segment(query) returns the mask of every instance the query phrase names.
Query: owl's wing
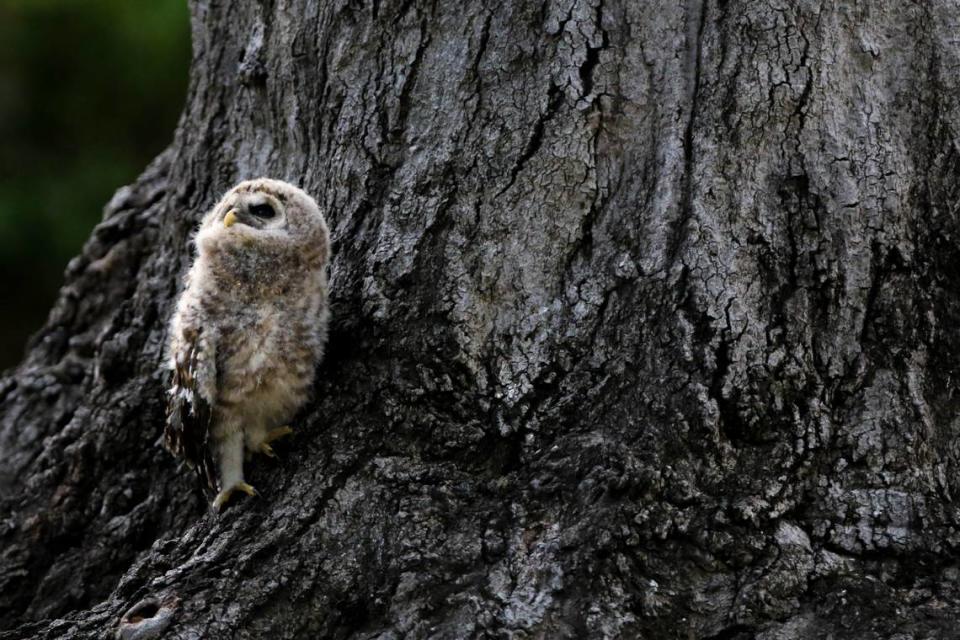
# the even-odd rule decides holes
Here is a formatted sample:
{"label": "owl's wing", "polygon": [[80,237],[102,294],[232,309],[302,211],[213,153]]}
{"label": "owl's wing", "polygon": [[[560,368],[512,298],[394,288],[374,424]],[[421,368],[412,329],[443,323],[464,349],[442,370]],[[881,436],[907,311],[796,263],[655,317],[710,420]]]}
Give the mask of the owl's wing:
{"label": "owl's wing", "polygon": [[211,432],[213,415],[212,406],[215,401],[217,371],[215,345],[200,329],[184,329],[172,356],[173,360],[172,386],[169,393],[164,441],[165,447],[175,455],[182,457],[213,490],[217,489],[216,475],[211,438]]}

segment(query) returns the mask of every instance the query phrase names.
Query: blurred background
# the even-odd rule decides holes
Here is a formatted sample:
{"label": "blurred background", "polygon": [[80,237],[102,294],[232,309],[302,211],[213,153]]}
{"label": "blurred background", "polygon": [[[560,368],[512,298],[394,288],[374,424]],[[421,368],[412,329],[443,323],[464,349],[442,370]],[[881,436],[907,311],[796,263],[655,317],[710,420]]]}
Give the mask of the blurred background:
{"label": "blurred background", "polygon": [[0,0],[0,267],[0,371],[17,363],[22,357],[27,338],[41,327],[60,287],[66,262],[78,253],[115,189],[134,180],[154,156],[170,143],[185,97],[190,57],[189,18],[186,0]]}

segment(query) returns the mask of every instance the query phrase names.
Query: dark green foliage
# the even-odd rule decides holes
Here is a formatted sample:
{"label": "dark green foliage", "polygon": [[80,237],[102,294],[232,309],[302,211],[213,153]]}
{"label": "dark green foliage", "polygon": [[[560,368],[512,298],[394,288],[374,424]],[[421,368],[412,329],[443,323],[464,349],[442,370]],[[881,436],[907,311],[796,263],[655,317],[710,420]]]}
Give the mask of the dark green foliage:
{"label": "dark green foliage", "polygon": [[19,361],[27,335],[39,328],[62,280],[62,270],[100,219],[103,205],[116,188],[133,180],[145,165],[170,142],[185,94],[190,53],[188,12],[184,0],[152,0],[143,3],[124,0],[0,0],[0,152],[0,309],[0,369]]}

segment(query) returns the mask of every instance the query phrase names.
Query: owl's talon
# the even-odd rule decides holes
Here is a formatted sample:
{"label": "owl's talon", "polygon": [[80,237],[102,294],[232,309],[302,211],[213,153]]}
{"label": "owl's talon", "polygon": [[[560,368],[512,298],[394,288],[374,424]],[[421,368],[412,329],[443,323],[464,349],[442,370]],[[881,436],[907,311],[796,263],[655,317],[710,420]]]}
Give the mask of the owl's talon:
{"label": "owl's talon", "polygon": [[235,491],[238,490],[252,497],[260,494],[250,485],[244,482],[240,482],[229,488],[222,490],[218,493],[212,505],[218,513],[230,499]]}
{"label": "owl's talon", "polygon": [[289,426],[282,426],[271,430],[268,432],[264,441],[265,444],[273,441],[284,436],[289,435],[293,433],[293,429]]}
{"label": "owl's talon", "polygon": [[277,456],[275,452],[271,446],[265,442],[259,446],[260,452],[267,456],[271,458],[276,458]]}

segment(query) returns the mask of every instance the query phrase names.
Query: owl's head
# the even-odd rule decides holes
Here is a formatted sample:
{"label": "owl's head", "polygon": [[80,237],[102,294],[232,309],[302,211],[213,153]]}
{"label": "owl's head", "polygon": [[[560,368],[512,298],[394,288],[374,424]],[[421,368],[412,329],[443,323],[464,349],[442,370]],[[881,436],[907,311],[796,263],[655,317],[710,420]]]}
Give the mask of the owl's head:
{"label": "owl's head", "polygon": [[322,264],[329,258],[329,234],[325,220],[313,198],[300,189],[284,181],[261,178],[242,182],[229,190],[215,207],[204,217],[195,240],[199,253],[224,253],[239,257],[276,257],[293,256]]}

